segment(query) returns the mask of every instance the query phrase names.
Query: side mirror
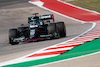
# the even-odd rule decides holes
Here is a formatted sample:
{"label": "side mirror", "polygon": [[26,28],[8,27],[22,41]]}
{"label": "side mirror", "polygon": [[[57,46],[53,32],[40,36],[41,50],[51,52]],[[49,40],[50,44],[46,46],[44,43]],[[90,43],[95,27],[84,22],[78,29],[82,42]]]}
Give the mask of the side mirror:
{"label": "side mirror", "polygon": [[49,23],[50,23],[50,21],[46,21]]}
{"label": "side mirror", "polygon": [[22,27],[24,24],[21,24]]}

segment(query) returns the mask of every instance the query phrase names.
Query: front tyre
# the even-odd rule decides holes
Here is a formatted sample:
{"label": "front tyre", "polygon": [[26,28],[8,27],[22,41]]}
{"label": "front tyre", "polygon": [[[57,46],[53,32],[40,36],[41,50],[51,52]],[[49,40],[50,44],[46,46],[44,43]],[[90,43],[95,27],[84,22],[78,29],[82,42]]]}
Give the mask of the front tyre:
{"label": "front tyre", "polygon": [[16,29],[10,29],[9,32],[9,42],[11,45],[15,45],[20,43],[19,42],[15,42],[14,43],[13,38],[17,38],[18,36],[18,30]]}
{"label": "front tyre", "polygon": [[55,23],[51,23],[48,27],[48,34],[52,34],[54,36],[51,38],[57,38],[58,39],[60,37],[59,32],[59,30]]}

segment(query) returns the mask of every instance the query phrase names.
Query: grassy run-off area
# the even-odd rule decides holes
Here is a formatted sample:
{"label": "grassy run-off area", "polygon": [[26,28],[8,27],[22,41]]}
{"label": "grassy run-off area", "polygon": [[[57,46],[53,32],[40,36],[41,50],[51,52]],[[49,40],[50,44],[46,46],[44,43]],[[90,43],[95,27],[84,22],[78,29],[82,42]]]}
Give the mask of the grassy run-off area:
{"label": "grassy run-off area", "polygon": [[74,1],[66,0],[62,0],[62,1],[70,3],[77,6],[91,10],[96,11],[100,13],[100,0],[72,0]]}

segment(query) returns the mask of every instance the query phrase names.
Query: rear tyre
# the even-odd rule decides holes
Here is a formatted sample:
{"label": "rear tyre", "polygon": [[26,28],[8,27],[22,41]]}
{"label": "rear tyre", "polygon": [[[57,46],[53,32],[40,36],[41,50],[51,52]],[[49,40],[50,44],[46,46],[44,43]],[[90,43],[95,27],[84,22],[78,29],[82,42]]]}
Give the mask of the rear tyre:
{"label": "rear tyre", "polygon": [[59,38],[60,37],[59,32],[59,30],[55,23],[51,23],[48,27],[48,34],[53,34],[53,38]]}
{"label": "rear tyre", "polygon": [[15,45],[20,43],[19,42],[15,42],[14,43],[13,38],[17,38],[18,36],[18,30],[16,29],[10,29],[9,32],[9,42],[11,45]]}
{"label": "rear tyre", "polygon": [[56,24],[59,30],[60,37],[65,37],[66,35],[66,30],[64,22],[60,22],[56,23]]}

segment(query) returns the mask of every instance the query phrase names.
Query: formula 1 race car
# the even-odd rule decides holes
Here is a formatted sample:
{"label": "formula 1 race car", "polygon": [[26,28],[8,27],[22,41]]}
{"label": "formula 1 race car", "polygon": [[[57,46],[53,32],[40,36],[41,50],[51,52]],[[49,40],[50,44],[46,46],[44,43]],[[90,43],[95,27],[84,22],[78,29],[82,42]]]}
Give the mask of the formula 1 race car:
{"label": "formula 1 race car", "polygon": [[[53,14],[38,16],[36,15],[39,13],[34,13],[33,15],[35,16],[31,17],[28,17],[28,23],[26,27],[24,24],[21,24],[21,26],[17,28],[11,29],[9,31],[9,43],[13,45],[18,44],[19,44],[19,42],[34,41],[42,40],[45,39],[49,39],[56,38],[65,37],[66,35],[66,30],[64,22],[59,22],[55,23],[54,21],[54,17]],[[51,21],[52,19],[52,23]]]}

